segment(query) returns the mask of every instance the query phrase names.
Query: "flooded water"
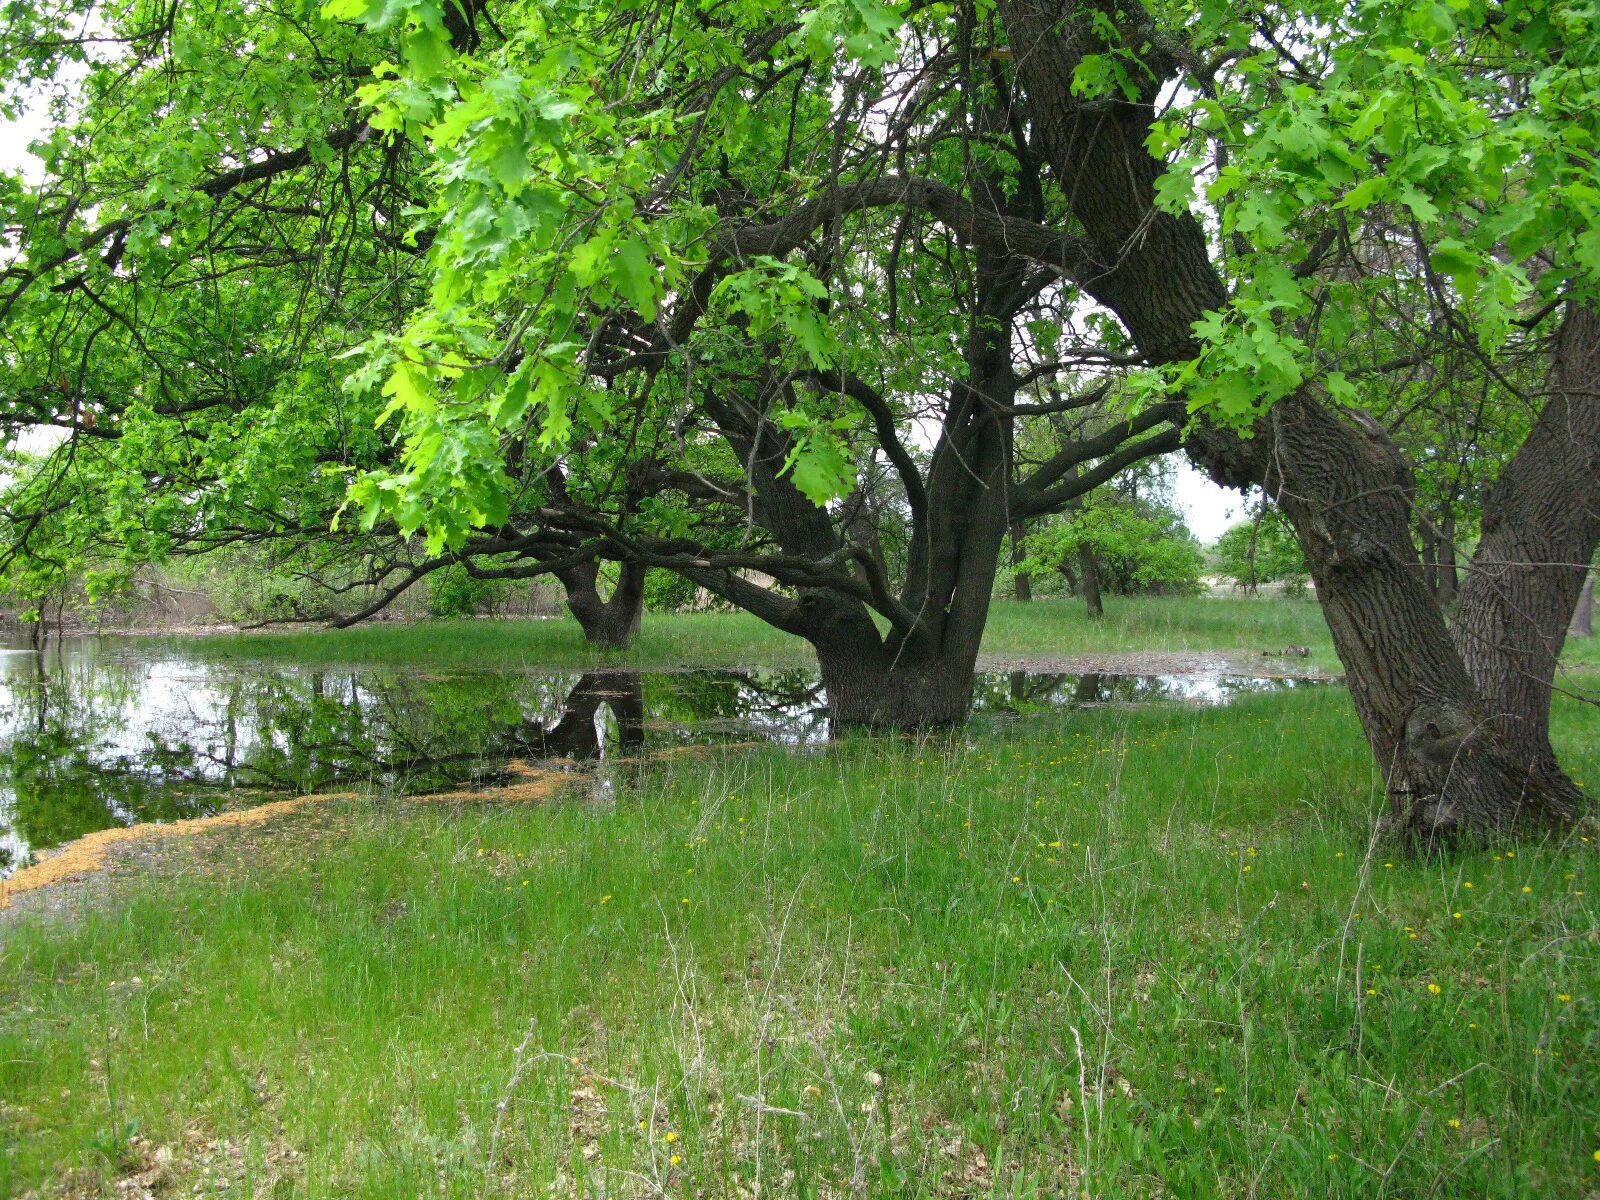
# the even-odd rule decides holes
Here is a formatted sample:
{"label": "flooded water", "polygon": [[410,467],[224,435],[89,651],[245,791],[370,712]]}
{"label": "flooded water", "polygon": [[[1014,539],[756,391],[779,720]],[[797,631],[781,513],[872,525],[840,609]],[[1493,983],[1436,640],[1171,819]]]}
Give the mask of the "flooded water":
{"label": "flooded water", "polygon": [[[408,795],[495,782],[511,759],[603,761],[686,744],[761,740],[801,747],[830,737],[825,695],[814,672],[801,669],[696,670],[675,672],[536,670],[434,672],[398,665],[336,667],[267,661],[217,663],[120,639],[81,638],[54,643],[43,653],[0,646],[0,875],[24,864],[31,853],[113,825],[201,816],[252,801],[333,789]],[[1085,705],[1171,701],[1218,704],[1242,694],[1304,685],[1304,681],[1228,676],[1013,673],[980,675],[975,686],[975,721]]]}

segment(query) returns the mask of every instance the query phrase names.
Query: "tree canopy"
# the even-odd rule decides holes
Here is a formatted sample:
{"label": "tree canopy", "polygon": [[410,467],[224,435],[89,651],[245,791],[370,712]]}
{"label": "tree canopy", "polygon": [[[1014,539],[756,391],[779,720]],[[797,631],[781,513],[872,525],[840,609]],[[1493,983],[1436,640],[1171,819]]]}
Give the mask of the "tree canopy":
{"label": "tree canopy", "polygon": [[[812,6],[399,0],[58,1],[7,11],[0,43],[12,105],[74,63],[83,81],[60,105],[41,184],[5,180],[9,256],[0,283],[1,409],[11,441],[3,571],[26,590],[57,574],[257,539],[348,565],[383,598],[446,566],[486,579],[558,572],[584,607],[603,559],[628,564],[619,592],[636,617],[645,567],[665,567],[815,644],[836,716],[886,725],[960,720],[1006,531],[1067,509],[1133,464],[1181,448],[1223,483],[1262,486],[1295,530],[1401,820],[1423,836],[1575,811],[1578,791],[1556,766],[1545,731],[1556,651],[1600,532],[1597,177],[1594,4],[1572,0],[1274,5],[825,0]],[[1482,527],[1452,626],[1438,606],[1441,543],[1454,544],[1459,521]],[[66,435],[45,453],[24,454],[18,433],[44,425]]]}

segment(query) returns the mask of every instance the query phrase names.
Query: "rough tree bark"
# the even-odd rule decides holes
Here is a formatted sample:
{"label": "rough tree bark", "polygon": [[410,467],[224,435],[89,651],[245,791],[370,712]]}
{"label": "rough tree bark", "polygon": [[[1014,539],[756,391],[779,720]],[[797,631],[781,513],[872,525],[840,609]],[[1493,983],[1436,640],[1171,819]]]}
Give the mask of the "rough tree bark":
{"label": "rough tree bark", "polygon": [[624,561],[619,564],[619,578],[609,597],[602,597],[599,588],[600,563],[595,560],[553,572],[565,590],[567,608],[579,623],[589,644],[604,648],[623,648],[629,645],[640,629],[642,621],[646,567],[634,561]]}
{"label": "rough tree bark", "polygon": [[[1385,777],[1395,824],[1424,841],[1503,830],[1525,814],[1562,820],[1571,816],[1571,786],[1529,774],[1522,756],[1504,744],[1445,625],[1412,542],[1409,475],[1402,455],[1383,431],[1357,414],[1341,411],[1306,389],[1274,405],[1249,440],[1223,429],[1201,425],[1187,440],[1190,457],[1225,485],[1260,484],[1285,510],[1307,559],[1364,731]],[[1056,170],[1064,196],[1098,253],[1103,270],[1085,284],[1091,294],[1116,313],[1150,361],[1161,363],[1190,359],[1198,349],[1190,331],[1196,319],[1226,303],[1226,291],[1199,225],[1190,214],[1172,215],[1154,205],[1154,181],[1164,168],[1145,149],[1157,92],[1178,66],[1148,16],[1134,4],[1088,6],[1069,15],[1049,0],[999,0],[1018,75],[1028,95],[1038,146]],[[1084,54],[1141,49],[1151,75],[1139,100],[1074,98],[1071,85]],[[1110,48],[1102,38],[1108,17],[1122,44]]]}
{"label": "rough tree bark", "polygon": [[1575,810],[1583,797],[1558,766],[1548,738],[1551,699],[1557,663],[1600,539],[1600,311],[1569,302],[1554,348],[1546,403],[1527,438],[1485,499],[1480,540],[1461,589],[1453,629],[1456,643],[1501,740],[1520,763]]}

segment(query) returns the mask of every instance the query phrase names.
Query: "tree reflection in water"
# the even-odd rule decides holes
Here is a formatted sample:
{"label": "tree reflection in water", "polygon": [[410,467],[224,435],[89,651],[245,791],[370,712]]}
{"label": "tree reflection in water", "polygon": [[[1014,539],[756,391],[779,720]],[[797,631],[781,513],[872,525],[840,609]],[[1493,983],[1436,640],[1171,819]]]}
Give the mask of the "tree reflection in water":
{"label": "tree reflection in water", "polygon": [[[20,864],[30,849],[57,845],[98,828],[197,816],[273,795],[339,790],[412,795],[495,781],[511,758],[598,762],[686,744],[762,740],[789,746],[816,744],[832,736],[821,685],[813,671],[752,669],[647,673],[629,669],[542,673],[520,670],[441,674],[383,665],[337,668],[251,661],[220,664],[113,639],[66,639],[41,652],[0,650],[0,872]],[[975,686],[977,720],[1096,704],[1181,699],[1220,704],[1240,691],[1290,685],[1281,680],[1016,673],[979,676]]]}

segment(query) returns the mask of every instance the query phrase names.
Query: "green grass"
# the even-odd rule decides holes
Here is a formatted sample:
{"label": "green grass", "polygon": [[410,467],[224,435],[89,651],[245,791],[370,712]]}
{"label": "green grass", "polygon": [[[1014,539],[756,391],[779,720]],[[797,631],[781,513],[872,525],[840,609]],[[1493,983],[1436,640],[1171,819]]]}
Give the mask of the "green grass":
{"label": "green grass", "polygon": [[[205,843],[185,870],[127,880],[79,921],[14,923],[0,935],[0,1195],[74,1176],[75,1196],[145,1170],[167,1171],[175,1195],[212,1170],[212,1194],[241,1197],[732,1196],[808,1196],[1581,1196],[1600,1186],[1600,902],[1600,863],[1581,838],[1420,863],[1368,854],[1377,785],[1344,691],[1320,688],[1213,709],[1160,708],[1032,717],[949,740],[859,739],[804,756],[770,749],[670,758],[618,782],[614,801],[511,808],[340,810],[251,839]],[[1595,712],[1561,700],[1555,733],[1578,777],[1600,779]]]}
{"label": "green grass", "polygon": [[984,651],[999,656],[1060,655],[1153,651],[1223,651],[1258,657],[1262,651],[1278,652],[1291,645],[1307,647],[1314,652],[1309,662],[1337,669],[1326,624],[1314,600],[1275,598],[1110,598],[1106,602],[1106,617],[1091,622],[1080,600],[1003,601],[994,605],[985,632]]}
{"label": "green grass", "polygon": [[[660,667],[692,666],[811,665],[815,660],[808,644],[743,613],[646,614],[639,637],[628,651],[601,654],[585,644],[575,620],[431,621],[413,625],[370,624],[350,629],[223,635],[197,639],[151,639],[211,657],[269,657],[321,662],[423,662],[443,666],[579,666],[601,661]],[[1167,599],[1111,597],[1104,620],[1090,621],[1077,600],[1001,601],[994,604],[986,632],[985,652],[1002,657],[1051,657],[1086,653],[1190,650],[1239,651],[1249,654],[1303,644],[1314,649],[1312,664],[1336,668],[1325,625],[1313,600],[1207,598]]]}
{"label": "green grass", "polygon": [[1594,636],[1587,638],[1566,640],[1562,660],[1565,665],[1586,669],[1600,669],[1600,636]]}
{"label": "green grass", "polygon": [[[323,629],[146,640],[212,658],[280,658],[306,662],[413,662],[452,667],[571,667],[603,662],[666,668],[689,666],[811,666],[815,659],[807,642],[776,630],[746,613],[647,614],[635,644],[624,652],[601,653],[586,645],[574,619],[452,620],[405,625],[377,623],[344,630]],[[1263,660],[1263,665],[1340,671],[1325,623],[1314,599],[1260,598],[1109,598],[1104,619],[1089,621],[1080,600],[997,601],[992,607],[983,643],[986,654],[1007,659],[1060,657],[1104,653],[1214,651],[1252,657],[1292,645],[1310,647],[1311,658]],[[1600,638],[1569,642],[1565,661],[1575,666],[1600,668]]]}

